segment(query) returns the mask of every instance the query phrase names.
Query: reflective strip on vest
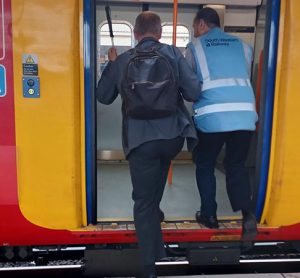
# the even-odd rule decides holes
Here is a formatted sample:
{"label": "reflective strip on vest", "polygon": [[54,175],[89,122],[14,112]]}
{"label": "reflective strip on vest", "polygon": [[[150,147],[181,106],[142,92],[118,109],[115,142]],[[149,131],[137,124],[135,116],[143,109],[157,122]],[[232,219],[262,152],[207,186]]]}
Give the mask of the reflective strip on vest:
{"label": "reflective strip on vest", "polygon": [[228,78],[226,79],[219,79],[207,81],[203,81],[202,90],[203,91],[210,89],[221,87],[234,86],[251,86],[251,83],[249,79],[240,79]]}
{"label": "reflective strip on vest", "polygon": [[237,86],[246,86],[250,87],[251,83],[249,79],[245,79],[239,78],[238,79],[234,78],[217,79],[211,80],[210,77],[207,62],[203,48],[201,43],[199,39],[198,38],[195,42],[195,50],[201,72],[203,79],[202,91],[203,91],[220,87]]}
{"label": "reflective strip on vest", "polygon": [[250,76],[251,70],[252,58],[253,60],[252,52],[249,46],[244,42],[243,41],[243,46],[245,58],[246,58],[247,64],[248,75]]}
{"label": "reflective strip on vest", "polygon": [[222,104],[214,104],[205,106],[194,110],[195,114],[195,116],[200,116],[206,114],[219,112],[238,111],[250,111],[254,112],[256,111],[255,106],[253,103],[224,103]]}
{"label": "reflective strip on vest", "polygon": [[195,45],[194,45],[195,47],[197,59],[198,59],[201,72],[203,78],[203,82],[208,81],[210,81],[210,77],[207,63],[205,53],[203,49],[202,45],[199,39],[196,39]]}

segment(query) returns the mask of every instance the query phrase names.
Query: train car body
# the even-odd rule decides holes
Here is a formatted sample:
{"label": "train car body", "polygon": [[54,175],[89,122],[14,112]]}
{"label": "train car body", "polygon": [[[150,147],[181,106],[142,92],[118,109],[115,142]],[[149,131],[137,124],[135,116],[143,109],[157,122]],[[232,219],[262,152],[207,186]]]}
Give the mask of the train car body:
{"label": "train car body", "polygon": [[[17,250],[45,246],[83,246],[91,251],[87,257],[100,250],[100,260],[110,260],[109,267],[120,262],[117,257],[122,249],[126,257],[136,250],[136,238],[132,218],[120,217],[117,212],[113,217],[109,214],[101,216],[101,203],[111,202],[117,194],[122,195],[122,189],[118,188],[113,195],[97,194],[102,176],[99,177],[97,160],[103,163],[106,149],[114,149],[113,155],[117,155],[120,147],[106,147],[118,137],[119,120],[106,113],[106,108],[96,106],[95,88],[101,69],[106,60],[105,53],[109,44],[104,42],[101,29],[105,24],[105,1],[83,0],[0,0],[1,25],[0,46],[0,247],[2,260],[18,258]],[[298,0],[273,0],[266,3],[257,0],[191,1],[179,1],[177,22],[191,31],[193,16],[200,4],[222,4],[224,29],[230,32],[237,32],[255,47],[256,63],[261,81],[256,97],[260,100],[259,112],[260,118],[257,134],[257,146],[255,150],[255,177],[256,211],[260,224],[255,243],[291,243],[294,248],[300,249],[300,195],[298,166],[300,162],[299,147],[300,133],[297,115],[300,104],[298,79],[300,55],[298,49],[300,45],[299,22],[300,4]],[[212,261],[201,261],[207,248],[215,247],[215,253],[224,246],[232,246],[239,251],[232,256],[232,262],[238,262],[241,232],[240,217],[225,214],[221,229],[214,230],[202,228],[189,217],[176,217],[163,224],[163,232],[166,243],[185,249],[191,264],[208,264]],[[173,10],[172,1],[110,1],[113,21],[117,24],[126,21],[127,26],[132,27],[135,17],[142,9],[149,8],[158,12],[164,22],[172,26]],[[266,7],[265,25],[261,34],[257,11]],[[124,50],[135,46],[132,40],[119,48]],[[116,184],[116,178],[112,171],[107,178]],[[263,63],[259,63],[259,53],[263,49]],[[109,268],[103,267],[103,274],[109,274]],[[117,156],[112,161],[124,161]],[[116,129],[109,129],[109,125],[115,125]],[[262,46],[256,46],[259,39]],[[116,109],[120,109],[117,102]]]}

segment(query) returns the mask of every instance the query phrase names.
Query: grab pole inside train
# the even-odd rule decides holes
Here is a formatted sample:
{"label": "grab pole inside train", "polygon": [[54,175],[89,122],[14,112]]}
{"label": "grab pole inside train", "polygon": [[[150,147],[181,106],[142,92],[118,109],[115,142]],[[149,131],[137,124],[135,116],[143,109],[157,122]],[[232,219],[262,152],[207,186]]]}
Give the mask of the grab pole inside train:
{"label": "grab pole inside train", "polygon": [[112,26],[111,15],[111,11],[109,6],[106,6],[105,8],[107,21],[108,23],[110,36],[112,45],[114,48],[114,38]]}
{"label": "grab pole inside train", "polygon": [[[179,1],[175,0],[173,2],[173,31],[172,42],[174,46],[176,46],[177,24],[178,5],[178,2]],[[172,183],[172,162],[171,162],[168,174],[168,185],[171,185]]]}
{"label": "grab pole inside train", "polygon": [[178,7],[178,0],[174,0],[173,3],[173,31],[172,42],[174,46],[176,46],[176,42],[177,30],[177,23]]}

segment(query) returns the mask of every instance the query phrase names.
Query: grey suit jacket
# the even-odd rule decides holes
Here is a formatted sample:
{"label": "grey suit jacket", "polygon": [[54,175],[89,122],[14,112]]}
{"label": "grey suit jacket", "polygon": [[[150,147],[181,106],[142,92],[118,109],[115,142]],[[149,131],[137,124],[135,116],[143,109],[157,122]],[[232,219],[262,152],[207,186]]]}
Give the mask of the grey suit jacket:
{"label": "grey suit jacket", "polygon": [[[166,57],[174,70],[177,81],[178,87],[182,97],[179,102],[177,112],[167,117],[151,120],[144,120],[134,119],[127,116],[122,106],[123,115],[122,132],[122,138],[123,148],[126,158],[130,153],[130,151],[144,143],[149,141],[175,138],[179,136],[187,138],[187,148],[191,151],[197,143],[197,136],[193,121],[184,104],[183,99],[193,102],[197,100],[201,92],[201,84],[193,71],[187,63],[180,51],[176,47],[165,44],[161,44],[153,38],[143,38],[136,47],[142,50],[148,49],[159,44],[161,45],[158,50],[160,54]],[[131,51],[129,50],[118,56],[114,62],[109,62],[103,72],[98,84],[96,93],[98,101],[104,104],[111,104],[117,97],[120,92],[122,97],[121,84],[126,66],[131,58]]]}

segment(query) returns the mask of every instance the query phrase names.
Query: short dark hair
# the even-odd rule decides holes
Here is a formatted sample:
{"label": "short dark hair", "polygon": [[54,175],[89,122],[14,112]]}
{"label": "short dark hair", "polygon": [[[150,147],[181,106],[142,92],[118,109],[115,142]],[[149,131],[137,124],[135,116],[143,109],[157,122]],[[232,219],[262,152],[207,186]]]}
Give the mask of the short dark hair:
{"label": "short dark hair", "polygon": [[199,22],[201,18],[209,27],[215,26],[220,27],[220,19],[218,14],[214,9],[207,7],[198,11],[194,19],[194,22]]}
{"label": "short dark hair", "polygon": [[142,35],[149,33],[151,34],[158,35],[161,33],[161,20],[159,16],[153,12],[149,11],[144,11],[137,16],[135,23],[134,32],[138,33]]}

